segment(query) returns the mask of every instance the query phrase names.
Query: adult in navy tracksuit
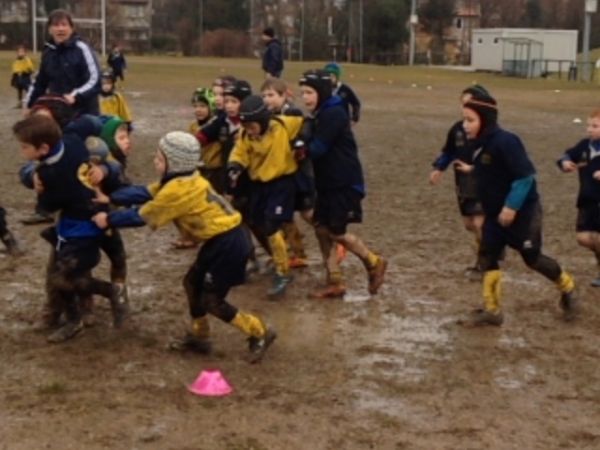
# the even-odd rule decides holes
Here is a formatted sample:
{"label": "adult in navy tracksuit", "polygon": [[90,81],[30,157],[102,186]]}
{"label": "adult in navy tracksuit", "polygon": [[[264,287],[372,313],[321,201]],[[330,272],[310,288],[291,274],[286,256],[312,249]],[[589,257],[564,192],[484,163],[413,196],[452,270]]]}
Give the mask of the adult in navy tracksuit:
{"label": "adult in navy tracksuit", "polygon": [[262,63],[262,68],[267,77],[271,77],[280,78],[284,67],[283,60],[283,51],[282,46],[278,39],[275,37],[273,28],[269,27],[264,29],[261,37],[265,44],[266,48],[263,54]]}
{"label": "adult in navy tracksuit", "polygon": [[26,159],[39,162],[37,168],[29,174],[30,178],[25,184],[32,184],[38,193],[40,202],[46,211],[59,212],[59,217],[56,227],[56,247],[53,260],[47,274],[47,286],[62,298],[67,319],[66,323],[48,337],[50,342],[59,342],[72,338],[82,329],[81,314],[77,300],[93,294],[99,294],[109,299],[113,310],[115,326],[119,327],[127,312],[121,307],[124,303],[123,290],[115,284],[93,278],[90,273],[100,260],[99,245],[104,232],[91,221],[91,217],[98,212],[98,207],[94,203],[95,193],[84,173],[89,167],[89,153],[82,139],[76,133],[62,135],[59,125],[50,118],[39,115],[33,115],[13,125],[13,131],[21,146],[21,151]]}
{"label": "adult in navy tracksuit", "polygon": [[39,97],[47,93],[62,95],[69,104],[80,114],[88,114],[99,115],[98,95],[101,90],[101,81],[99,65],[93,50],[74,33],[74,27],[71,15],[63,10],[55,10],[48,16],[48,31],[51,38],[46,42],[43,52],[39,71],[28,93],[27,102],[27,108],[31,107]]}
{"label": "adult in navy tracksuit", "polygon": [[501,273],[499,265],[499,258],[506,244],[518,251],[528,267],[540,273],[555,283],[561,293],[560,305],[568,320],[573,319],[576,312],[575,285],[572,276],[563,271],[557,261],[542,253],[542,210],[535,179],[535,169],[519,137],[497,126],[497,105],[495,99],[484,92],[474,92],[471,98],[463,105],[464,128],[468,139],[474,150],[474,166],[457,159],[456,170],[468,172],[474,170],[481,202],[485,217],[482,232],[479,260],[484,273],[483,280],[484,308],[474,310],[469,321],[471,325],[502,325],[503,319],[500,303],[500,285]]}
{"label": "adult in navy tracksuit", "polygon": [[360,258],[368,273],[369,290],[370,294],[376,294],[383,281],[387,264],[385,260],[368,249],[359,237],[348,232],[347,227],[349,223],[358,223],[362,221],[361,201],[365,194],[364,180],[356,142],[351,127],[350,119],[340,98],[332,95],[332,87],[330,75],[325,70],[312,70],[304,73],[300,80],[301,94],[306,107],[311,114],[311,118],[306,119],[307,125],[304,135],[308,155],[313,163],[317,196],[313,218],[319,243],[328,275],[328,284],[324,289],[315,292],[314,296],[320,298],[344,296],[345,288],[334,244],[340,244]]}

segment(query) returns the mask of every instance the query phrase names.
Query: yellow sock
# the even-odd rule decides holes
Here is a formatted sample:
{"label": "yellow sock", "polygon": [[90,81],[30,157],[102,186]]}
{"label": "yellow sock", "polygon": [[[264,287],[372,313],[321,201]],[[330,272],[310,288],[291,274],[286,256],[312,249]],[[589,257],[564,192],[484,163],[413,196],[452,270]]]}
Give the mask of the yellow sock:
{"label": "yellow sock", "polygon": [[496,314],[500,311],[500,297],[501,291],[500,287],[501,275],[501,270],[493,270],[484,272],[483,283],[483,291],[484,305],[486,310]]}
{"label": "yellow sock", "polygon": [[192,334],[196,337],[203,339],[209,338],[210,334],[210,327],[207,315],[202,317],[196,318],[192,320]]}
{"label": "yellow sock", "polygon": [[366,264],[369,269],[369,270],[375,267],[379,261],[380,258],[374,253],[370,251],[368,251],[366,259]]}
{"label": "yellow sock", "polygon": [[266,332],[266,327],[263,322],[260,318],[252,314],[239,311],[238,312],[231,322],[231,324],[237,328],[245,334],[249,336],[260,338],[264,336]]}
{"label": "yellow sock", "polygon": [[555,282],[559,290],[564,293],[568,293],[572,291],[575,287],[574,279],[571,275],[564,271],[560,275],[559,279]]}
{"label": "yellow sock", "polygon": [[288,258],[287,249],[283,233],[281,230],[274,234],[268,237],[268,238],[272,253],[272,257],[275,267],[276,273],[279,275],[286,275],[289,271],[289,265]]}
{"label": "yellow sock", "polygon": [[343,283],[343,275],[341,271],[336,271],[334,272],[329,272],[328,275],[328,280],[327,280],[329,284],[334,284],[338,285]]}

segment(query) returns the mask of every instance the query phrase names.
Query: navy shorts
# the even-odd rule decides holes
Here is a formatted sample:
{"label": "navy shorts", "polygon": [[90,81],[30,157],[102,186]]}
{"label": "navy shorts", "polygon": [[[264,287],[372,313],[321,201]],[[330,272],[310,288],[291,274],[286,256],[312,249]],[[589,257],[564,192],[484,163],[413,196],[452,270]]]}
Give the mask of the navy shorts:
{"label": "navy shorts", "polygon": [[484,215],[481,203],[478,199],[459,197],[457,197],[460,214],[464,217],[468,217],[480,215]]}
{"label": "navy shorts", "polygon": [[589,204],[578,208],[578,212],[576,224],[576,232],[600,232],[600,204]]}
{"label": "navy shorts", "polygon": [[87,275],[100,261],[100,237],[96,238],[70,238],[65,241],[60,241],[57,246],[56,250],[54,263],[57,269],[67,278],[74,278]]}
{"label": "navy shorts", "polygon": [[313,216],[315,225],[326,227],[329,231],[335,235],[342,235],[346,233],[348,224],[362,222],[362,212],[361,201],[364,195],[351,187],[347,187],[338,189],[318,192]]}
{"label": "navy shorts", "polygon": [[296,211],[305,211],[313,209],[315,205],[316,195],[314,180],[314,177],[309,176],[305,172],[298,170],[294,175],[296,187],[296,193],[294,202]]}
{"label": "navy shorts", "polygon": [[254,182],[251,191],[249,209],[251,216],[251,224],[263,229],[268,235],[272,234],[273,226],[277,227],[286,222],[291,222],[293,219],[296,187],[294,175],[287,175],[265,183],[261,182]]}
{"label": "navy shorts", "polygon": [[233,229],[212,238],[205,242],[200,249],[191,270],[193,270],[193,283],[199,291],[208,290],[217,294],[219,298],[225,298],[230,288],[244,283],[246,265],[250,252],[250,244],[246,235],[239,225]]}
{"label": "navy shorts", "polygon": [[518,251],[541,249],[542,243],[542,212],[541,203],[537,202],[523,207],[517,214],[514,222],[508,227],[503,227],[498,221],[497,217],[486,217],[483,226],[481,247],[487,252],[496,253],[500,254],[502,249],[507,245]]}

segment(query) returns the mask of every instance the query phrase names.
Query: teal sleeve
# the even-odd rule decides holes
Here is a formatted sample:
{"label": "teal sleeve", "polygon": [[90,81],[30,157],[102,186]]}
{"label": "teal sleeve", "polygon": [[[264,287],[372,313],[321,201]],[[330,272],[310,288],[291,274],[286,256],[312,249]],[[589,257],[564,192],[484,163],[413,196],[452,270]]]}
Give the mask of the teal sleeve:
{"label": "teal sleeve", "polygon": [[514,181],[511,185],[511,189],[507,197],[506,196],[505,206],[515,210],[519,210],[523,204],[534,182],[534,177],[535,176],[531,175],[526,177],[520,178]]}

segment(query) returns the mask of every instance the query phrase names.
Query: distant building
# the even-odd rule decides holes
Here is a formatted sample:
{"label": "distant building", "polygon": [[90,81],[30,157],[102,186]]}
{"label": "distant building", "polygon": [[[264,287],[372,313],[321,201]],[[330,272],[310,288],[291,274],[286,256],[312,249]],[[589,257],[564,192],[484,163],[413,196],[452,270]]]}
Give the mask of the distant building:
{"label": "distant building", "polygon": [[[432,53],[432,45],[434,36],[428,32],[421,26],[417,27],[416,44],[417,53],[420,57],[418,62],[423,63],[425,62],[439,64],[457,64],[468,65],[471,61],[471,46],[473,29],[480,27],[481,19],[481,9],[479,0],[455,0],[453,16],[448,21],[449,24],[445,27],[442,38],[443,40],[443,49],[441,53],[435,54]],[[419,4],[424,4],[427,0],[421,0]]]}
{"label": "distant building", "polygon": [[[118,42],[123,48],[138,51],[144,51],[150,48],[152,0],[107,0],[107,43]],[[32,4],[31,0],[0,0],[0,49],[13,48],[23,43],[31,47],[32,32],[31,30]],[[77,18],[84,19],[99,19],[101,14],[99,1],[86,1],[66,0],[60,5],[72,13],[76,23],[78,32],[99,51],[101,46],[101,30],[99,25],[82,22],[77,23]],[[38,48],[42,48],[42,43],[47,38],[45,23],[38,23]],[[37,0],[37,18],[45,18],[49,11],[44,10],[45,1]]]}
{"label": "distant building", "polygon": [[150,46],[152,18],[152,0],[110,0],[110,15],[108,15],[108,39],[110,43],[119,43],[124,49],[139,52],[143,52],[149,50]]}
{"label": "distant building", "polygon": [[473,30],[473,58],[472,65],[477,70],[482,70],[502,72],[507,75],[526,77],[536,77],[551,72],[566,72],[568,68],[576,63],[577,53],[578,31],[574,30],[524,29],[516,28],[487,28]]}

